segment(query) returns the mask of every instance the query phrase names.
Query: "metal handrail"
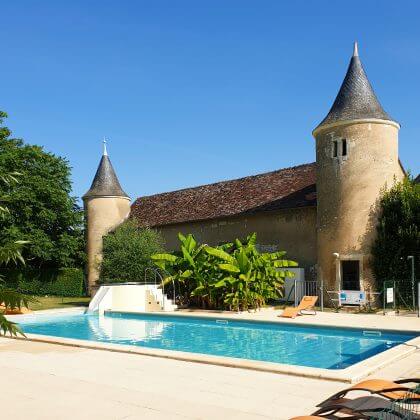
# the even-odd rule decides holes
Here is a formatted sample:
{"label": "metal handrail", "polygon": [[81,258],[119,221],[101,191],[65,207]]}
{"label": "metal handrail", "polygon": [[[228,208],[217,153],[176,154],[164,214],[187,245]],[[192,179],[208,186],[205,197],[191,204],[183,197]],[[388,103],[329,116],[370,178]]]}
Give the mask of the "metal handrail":
{"label": "metal handrail", "polygon": [[[146,269],[144,271],[144,283],[142,284],[154,284],[156,287],[156,270],[150,267],[146,267]],[[153,283],[148,283],[147,278],[147,274],[149,271],[153,273],[154,277],[154,279]]]}
{"label": "metal handrail", "polygon": [[173,304],[177,305],[176,304],[176,289],[174,280],[172,278],[173,292]]}

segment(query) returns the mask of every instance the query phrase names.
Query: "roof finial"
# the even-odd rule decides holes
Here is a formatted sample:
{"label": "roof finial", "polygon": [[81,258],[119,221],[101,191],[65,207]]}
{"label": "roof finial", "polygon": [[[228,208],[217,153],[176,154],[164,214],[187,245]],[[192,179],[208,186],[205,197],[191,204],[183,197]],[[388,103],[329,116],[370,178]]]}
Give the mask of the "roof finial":
{"label": "roof finial", "polygon": [[103,141],[103,156],[108,156],[106,145],[106,140],[104,136]]}
{"label": "roof finial", "polygon": [[358,51],[358,45],[357,40],[355,43],[354,41],[353,57],[357,57],[359,56]]}

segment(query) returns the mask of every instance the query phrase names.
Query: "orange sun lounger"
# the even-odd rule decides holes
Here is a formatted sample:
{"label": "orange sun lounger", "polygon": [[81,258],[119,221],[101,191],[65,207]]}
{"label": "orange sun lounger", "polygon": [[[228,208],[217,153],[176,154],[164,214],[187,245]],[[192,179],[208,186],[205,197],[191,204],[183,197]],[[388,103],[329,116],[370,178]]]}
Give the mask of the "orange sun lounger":
{"label": "orange sun lounger", "polygon": [[289,420],[320,420],[324,420],[325,418],[326,417],[322,417],[310,415],[308,416],[301,416],[295,417]]}
{"label": "orange sun lounger", "polygon": [[420,384],[420,379],[416,378],[411,378],[407,379],[399,380],[393,382],[391,381],[380,379],[371,379],[365,380],[353,385],[352,386],[333,395],[318,405],[319,408],[334,400],[342,398],[352,391],[364,391],[375,394],[393,401],[403,400],[408,398],[414,400],[420,401],[420,395],[418,392],[414,392],[409,386],[405,385],[411,383]]}
{"label": "orange sun lounger", "polygon": [[11,309],[9,308],[5,308],[4,305],[0,304],[0,312],[5,314],[6,315],[15,315],[22,314],[31,313],[32,311],[24,307]]}
{"label": "orange sun lounger", "polygon": [[[316,311],[313,309],[318,299],[318,296],[304,296],[301,301],[297,307],[289,307],[285,308],[283,312],[278,317],[294,318],[299,315],[303,315],[308,314],[315,315]],[[308,311],[305,313],[302,311]]]}

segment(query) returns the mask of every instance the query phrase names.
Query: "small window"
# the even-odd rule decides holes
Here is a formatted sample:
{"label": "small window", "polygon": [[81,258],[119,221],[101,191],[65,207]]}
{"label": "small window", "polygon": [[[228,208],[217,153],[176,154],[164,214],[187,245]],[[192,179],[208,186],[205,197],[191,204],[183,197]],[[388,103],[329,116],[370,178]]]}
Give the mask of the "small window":
{"label": "small window", "polygon": [[347,156],[347,143],[346,139],[343,139],[342,142],[342,156]]}
{"label": "small window", "polygon": [[333,157],[337,157],[338,155],[338,141],[333,141]]}

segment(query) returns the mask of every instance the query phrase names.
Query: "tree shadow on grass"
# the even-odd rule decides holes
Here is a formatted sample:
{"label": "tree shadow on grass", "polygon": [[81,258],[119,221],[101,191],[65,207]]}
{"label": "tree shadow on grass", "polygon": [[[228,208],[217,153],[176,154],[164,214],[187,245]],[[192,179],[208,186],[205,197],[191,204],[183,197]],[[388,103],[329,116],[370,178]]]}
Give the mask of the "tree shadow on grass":
{"label": "tree shadow on grass", "polygon": [[84,307],[88,307],[89,305],[89,301],[65,301],[67,302],[62,302],[63,305],[69,306]]}

